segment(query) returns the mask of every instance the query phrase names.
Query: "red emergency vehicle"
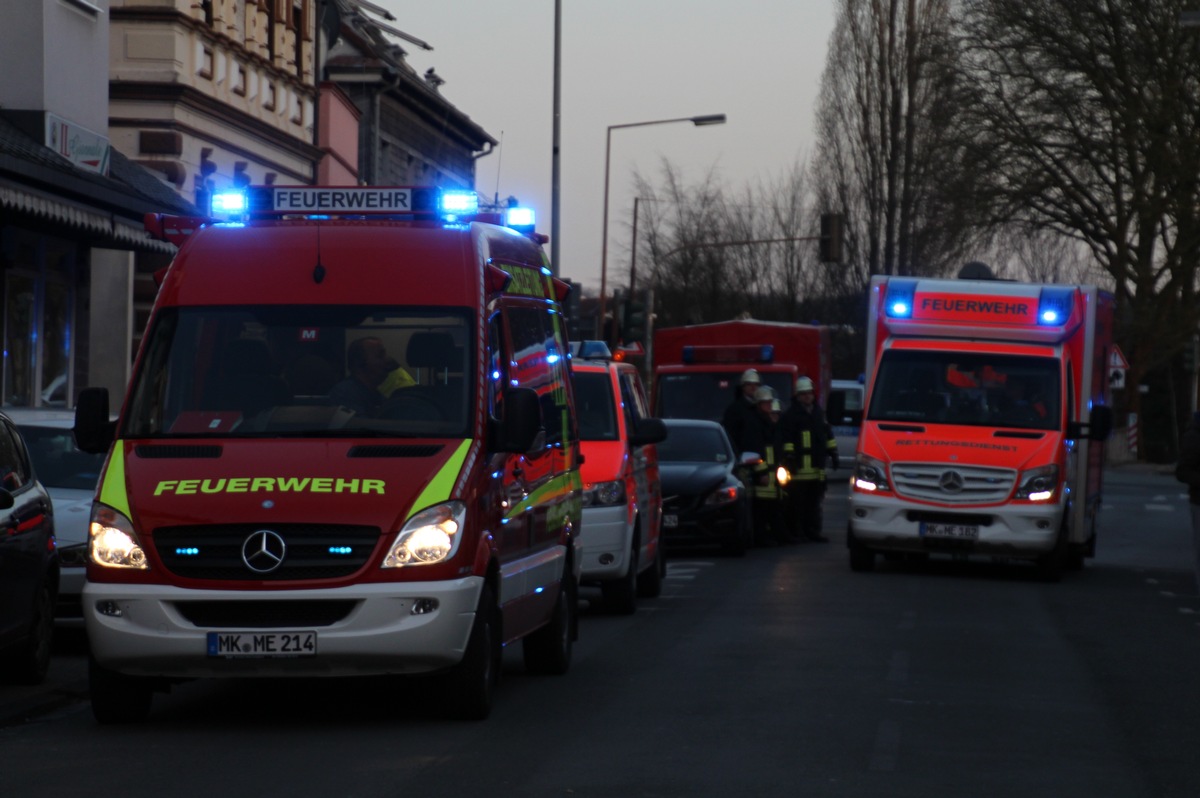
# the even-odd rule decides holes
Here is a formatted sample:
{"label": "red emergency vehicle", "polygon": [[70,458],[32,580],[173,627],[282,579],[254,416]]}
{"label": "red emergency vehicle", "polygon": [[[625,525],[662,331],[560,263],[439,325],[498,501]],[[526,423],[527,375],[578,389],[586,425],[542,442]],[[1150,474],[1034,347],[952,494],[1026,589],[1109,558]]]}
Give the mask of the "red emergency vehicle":
{"label": "red emergency vehicle", "polygon": [[1112,423],[1106,365],[1112,348],[1114,298],[1092,286],[1042,285],[995,281],[914,279],[877,276],[871,282],[867,350],[867,409],[861,430],[851,484],[848,541],[851,567],[861,572],[873,568],[876,553],[986,555],[1035,561],[1047,578],[1056,579],[1063,566],[1077,567],[1095,551],[1105,441]]}
{"label": "red emergency vehicle", "polygon": [[655,415],[664,418],[696,418],[720,422],[726,407],[735,399],[742,371],[752,368],[758,372],[763,384],[772,388],[785,410],[790,404],[796,377],[807,376],[813,380],[819,403],[825,406],[832,379],[829,328],[822,326],[754,320],[732,320],[721,322],[655,329],[653,342]]}
{"label": "red emergency vehicle", "polygon": [[90,675],[92,707],[100,722],[138,720],[150,710],[152,691],[181,678],[444,673],[439,685],[448,709],[470,718],[489,714],[503,644],[521,639],[531,671],[565,672],[575,635],[582,489],[564,320],[559,307],[566,285],[552,278],[541,249],[529,236],[479,219],[473,196],[420,188],[268,187],[252,190],[235,223],[148,217],[147,228],[181,245],[161,284],[123,408],[114,429],[103,389],[85,390],[76,409],[80,446],[109,451],[93,511],[84,612],[92,656]]}

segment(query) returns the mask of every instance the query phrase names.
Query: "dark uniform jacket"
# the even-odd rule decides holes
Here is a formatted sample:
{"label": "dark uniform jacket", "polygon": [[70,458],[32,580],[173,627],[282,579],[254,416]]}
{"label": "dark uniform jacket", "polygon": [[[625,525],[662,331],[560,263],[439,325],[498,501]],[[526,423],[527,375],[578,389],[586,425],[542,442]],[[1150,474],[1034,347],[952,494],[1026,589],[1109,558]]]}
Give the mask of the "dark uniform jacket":
{"label": "dark uniform jacket", "polygon": [[722,424],[736,454],[740,456],[745,451],[754,451],[747,446],[747,431],[757,424],[759,415],[756,409],[756,404],[740,395],[727,407],[722,420]]}
{"label": "dark uniform jacket", "polygon": [[781,436],[784,449],[784,456],[794,477],[799,479],[814,478],[823,478],[825,464],[830,457],[836,457],[836,443],[822,409],[814,403],[811,411],[805,409],[800,401],[793,401],[780,420]]}

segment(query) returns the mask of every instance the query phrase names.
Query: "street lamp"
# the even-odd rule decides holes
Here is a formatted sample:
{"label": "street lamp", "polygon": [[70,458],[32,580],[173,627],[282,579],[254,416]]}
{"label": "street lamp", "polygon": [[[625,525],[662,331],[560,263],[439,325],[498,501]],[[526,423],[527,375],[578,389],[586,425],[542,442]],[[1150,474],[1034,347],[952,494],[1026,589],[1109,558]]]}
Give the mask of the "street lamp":
{"label": "street lamp", "polygon": [[611,135],[613,130],[618,129],[683,122],[692,122],[696,127],[703,126],[725,124],[726,114],[712,114],[696,116],[611,125],[607,127],[604,181],[602,254],[599,316],[598,323],[598,333],[603,333],[606,310],[608,229],[609,181],[610,173]]}

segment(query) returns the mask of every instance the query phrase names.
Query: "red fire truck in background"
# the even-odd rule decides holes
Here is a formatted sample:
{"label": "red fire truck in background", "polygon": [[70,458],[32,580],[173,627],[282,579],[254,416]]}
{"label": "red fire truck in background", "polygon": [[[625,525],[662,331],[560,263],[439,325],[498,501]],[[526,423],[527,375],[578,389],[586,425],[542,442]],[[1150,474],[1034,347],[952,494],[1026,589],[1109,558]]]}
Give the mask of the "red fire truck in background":
{"label": "red fire truck in background", "polygon": [[1106,365],[1113,345],[1114,296],[1091,286],[1041,285],[982,280],[932,280],[876,276],[871,282],[866,363],[868,377],[867,408],[860,435],[851,487],[848,543],[852,570],[872,570],[876,553],[982,555],[1035,561],[1047,579],[1057,579],[1062,567],[1079,567],[1095,550],[1105,441],[1113,425]]}
{"label": "red fire truck in background", "polygon": [[832,380],[830,336],[828,327],[792,323],[750,320],[734,320],[721,322],[655,329],[653,338],[655,416],[665,418],[693,418],[720,421],[725,409],[736,395],[740,376],[748,368],[756,369],[764,384],[772,388],[785,410],[790,403],[796,378],[805,375],[813,380],[819,402],[825,406]]}

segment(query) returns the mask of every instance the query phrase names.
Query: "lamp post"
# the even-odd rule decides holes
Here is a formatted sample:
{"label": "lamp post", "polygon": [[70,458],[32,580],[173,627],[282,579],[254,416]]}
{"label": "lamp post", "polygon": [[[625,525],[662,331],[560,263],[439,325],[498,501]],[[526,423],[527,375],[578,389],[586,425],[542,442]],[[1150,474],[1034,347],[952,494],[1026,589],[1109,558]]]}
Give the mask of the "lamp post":
{"label": "lamp post", "polygon": [[697,127],[702,126],[724,124],[726,120],[726,114],[706,115],[611,125],[607,127],[604,175],[603,226],[600,301],[597,330],[599,335],[603,333],[607,302],[607,269],[609,188],[611,144],[611,135],[613,130],[627,128],[683,122],[691,122]]}

